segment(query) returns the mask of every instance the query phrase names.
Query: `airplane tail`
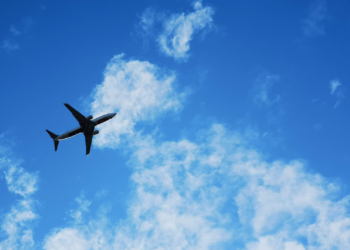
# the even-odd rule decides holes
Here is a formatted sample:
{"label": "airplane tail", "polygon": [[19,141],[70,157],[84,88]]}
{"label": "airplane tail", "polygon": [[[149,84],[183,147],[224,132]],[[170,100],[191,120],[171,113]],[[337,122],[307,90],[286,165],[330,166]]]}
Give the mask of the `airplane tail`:
{"label": "airplane tail", "polygon": [[55,141],[55,139],[59,136],[55,134],[48,130],[46,130],[47,132],[54,141],[55,149],[56,152],[58,147],[59,141]]}

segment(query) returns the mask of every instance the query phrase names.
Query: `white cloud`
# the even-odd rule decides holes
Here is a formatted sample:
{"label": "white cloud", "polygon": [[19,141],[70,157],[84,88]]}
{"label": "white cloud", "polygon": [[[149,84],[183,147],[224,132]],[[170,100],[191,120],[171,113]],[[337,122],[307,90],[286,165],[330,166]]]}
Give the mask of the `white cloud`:
{"label": "white cloud", "polygon": [[319,35],[324,35],[325,33],[322,23],[322,21],[326,18],[327,14],[327,11],[326,0],[315,0],[310,7],[308,17],[304,20],[302,29],[305,36],[308,37]]}
{"label": "white cloud", "polygon": [[1,227],[2,233],[7,236],[4,240],[0,242],[0,249],[30,249],[34,244],[32,227],[32,221],[38,218],[34,211],[34,201],[30,199],[24,199],[19,201],[18,201],[16,205],[12,206],[10,211],[4,215]]}
{"label": "white cloud", "polygon": [[341,84],[339,80],[335,79],[331,81],[330,84],[331,94],[334,95],[336,90]]}
{"label": "white cloud", "polygon": [[67,250],[71,249],[71,250],[75,249],[78,250],[89,249],[90,246],[89,242],[87,242],[82,234],[76,229],[66,228],[67,229],[58,230],[54,231],[52,236],[47,240],[43,248],[43,249],[52,250]]}
{"label": "white cloud", "polygon": [[24,170],[24,169],[13,164],[11,164],[5,172],[5,176],[7,183],[9,191],[20,195],[24,197],[32,194],[36,192],[37,188],[37,183],[38,179],[36,174],[29,173]]}
{"label": "white cloud", "polygon": [[192,39],[193,34],[202,30],[209,29],[211,28],[213,21],[212,17],[215,11],[210,7],[204,7],[200,1],[194,2],[194,12],[187,14],[174,14],[169,18],[164,20],[163,24],[164,28],[163,32],[159,35],[158,40],[159,45],[161,50],[164,54],[168,56],[173,57],[177,60],[181,59],[185,60],[189,57],[188,52],[190,48],[189,43]]}
{"label": "white cloud", "polygon": [[10,31],[13,35],[17,36],[21,34],[22,33],[18,30],[12,25],[10,27]]}
{"label": "white cloud", "polygon": [[334,104],[334,108],[336,108],[340,105],[341,101],[345,98],[345,92],[343,88],[342,90],[342,85],[338,79],[333,79],[335,80],[331,80],[330,83],[331,95],[334,95],[337,99],[337,101],[335,105]]}
{"label": "white cloud", "polygon": [[102,218],[98,221],[91,219],[87,222],[85,218],[89,211],[89,207],[92,202],[85,199],[83,195],[81,195],[75,200],[78,204],[78,208],[69,212],[73,220],[70,226],[63,228],[56,228],[52,230],[46,237],[43,242],[43,249],[48,250],[81,250],[102,249],[106,250],[111,249],[110,240],[112,233],[112,228],[106,228],[106,219],[104,213],[99,217]]}
{"label": "white cloud", "polygon": [[157,14],[152,8],[148,8],[141,14],[140,19],[139,26],[141,30],[141,36],[145,39],[149,36],[154,36],[153,31],[155,24],[163,18],[161,14]]}
{"label": "white cloud", "polygon": [[350,249],[350,234],[349,197],[335,198],[340,188],[317,174],[308,173],[302,161],[280,162],[266,162],[263,155],[247,147],[241,134],[230,132],[219,124],[214,124],[209,130],[200,132],[197,141],[182,140],[157,143],[156,139],[149,136],[136,138],[137,142],[132,145],[134,152],[130,162],[134,170],[132,177],[134,189],[129,205],[127,219],[113,226],[109,224],[107,215],[76,225],[54,230],[48,237],[45,244],[45,249],[61,249],[56,246],[67,246],[74,241],[75,249],[98,249],[98,244],[103,244],[103,249],[230,249],[234,248],[251,249],[301,250],[306,249]]}
{"label": "white cloud", "polygon": [[11,40],[4,40],[1,47],[8,52],[15,51],[13,50],[17,50],[19,49],[19,45],[13,41]]}
{"label": "white cloud", "polygon": [[176,78],[174,73],[160,68],[146,61],[131,60],[129,61],[123,60],[123,55],[119,55],[114,57],[109,63],[104,73],[104,80],[102,84],[97,86],[93,94],[92,113],[96,116],[108,112],[118,112],[117,116],[107,123],[100,125],[101,132],[94,140],[95,145],[102,147],[116,147],[120,141],[120,137],[134,134],[134,127],[136,123],[144,121],[152,121],[161,114],[170,111],[176,111],[182,108],[181,100],[184,98],[185,94],[178,94],[174,91],[173,86]]}
{"label": "white cloud", "polygon": [[[305,249],[346,249],[350,247],[350,243],[348,235],[350,234],[350,220],[347,209],[349,197],[338,200],[334,200],[330,197],[334,195],[336,188],[333,183],[328,182],[320,176],[316,174],[309,174],[304,170],[302,162],[297,161],[288,163],[276,162],[271,164],[261,163],[254,166],[245,164],[236,169],[246,180],[246,186],[236,195],[236,200],[239,210],[238,210],[242,223],[250,226],[253,230],[253,234],[257,241],[247,244],[254,247],[249,249],[263,249],[262,246],[271,246],[266,249],[289,249],[286,247],[279,247],[288,243],[293,244],[303,245]],[[306,240],[307,244],[303,243],[302,239]]]}
{"label": "white cloud", "polygon": [[[135,171],[132,178],[136,186],[133,200],[131,202],[127,219],[117,226],[114,234],[109,236],[103,232],[115,231],[110,228],[105,229],[100,235],[104,235],[102,242],[109,242],[104,249],[197,249],[204,250],[228,240],[231,236],[231,232],[223,226],[229,223],[229,218],[219,212],[224,202],[220,194],[222,190],[218,187],[207,185],[206,181],[212,178],[204,173],[213,167],[207,165],[200,169],[193,166],[198,164],[199,160],[216,164],[215,160],[202,159],[198,154],[202,147],[186,140],[175,142],[167,142],[157,145],[150,137],[144,138],[139,138],[141,147],[136,146],[133,159]],[[69,227],[58,230],[47,238],[44,249],[57,249],[56,244],[68,245],[68,242],[82,242],[76,249],[85,249],[88,241],[90,248],[97,249],[92,241],[101,229],[96,221],[92,220],[84,225]],[[145,148],[154,153],[144,153]],[[57,238],[61,239],[58,243]]]}
{"label": "white cloud", "polygon": [[279,75],[274,75],[266,73],[259,75],[257,79],[254,84],[254,90],[255,94],[254,99],[256,103],[267,106],[270,106],[280,100],[280,96],[278,94],[275,98],[271,99],[270,94],[271,89],[274,84],[279,81],[280,78]]}
{"label": "white cloud", "polygon": [[2,219],[1,223],[1,232],[4,237],[0,244],[0,249],[30,249],[34,246],[33,231],[32,227],[34,221],[39,217],[35,212],[35,206],[36,202],[29,196],[36,192],[38,178],[36,174],[29,173],[19,166],[20,161],[14,161],[4,156],[0,160],[0,169],[4,171],[5,178],[9,192],[19,195],[22,199],[17,200],[16,204],[12,205],[10,211],[1,215]]}
{"label": "white cloud", "polygon": [[319,123],[318,123],[313,126],[316,131],[320,131],[322,129],[322,125]]}
{"label": "white cloud", "polygon": [[89,206],[91,205],[91,201],[84,199],[84,195],[79,195],[81,196],[75,199],[77,200],[75,200],[78,204],[79,205],[78,209],[74,210],[71,211],[70,214],[73,219],[74,219],[74,223],[81,223],[83,218],[83,214],[89,212]]}
{"label": "white cloud", "polygon": [[[48,234],[44,242],[44,249],[183,249],[230,249],[234,248],[253,249],[283,249],[287,250],[316,249],[350,249],[350,221],[348,205],[349,197],[336,198],[339,187],[317,174],[308,173],[302,161],[283,162],[279,161],[267,162],[264,155],[251,148],[245,135],[227,130],[222,124],[213,124],[209,130],[199,131],[195,141],[185,140],[160,142],[155,135],[146,135],[134,129],[135,123],[143,121],[149,121],[166,112],[181,109],[181,96],[173,88],[175,74],[163,70],[149,63],[135,60],[127,61],[116,55],[107,66],[103,83],[96,88],[92,105],[93,114],[118,111],[119,118],[111,120],[101,131],[102,136],[95,138],[99,147],[116,147],[123,135],[128,137],[124,144],[131,156],[129,163],[133,170],[131,179],[133,188],[129,200],[126,220],[112,224],[107,213],[86,216],[89,211],[90,201],[78,200],[80,208],[71,213],[73,221],[63,228],[56,228]],[[264,74],[257,81],[256,101],[269,106],[279,100],[278,96],[271,100],[269,96],[269,90],[273,83],[279,80],[279,76]]]}
{"label": "white cloud", "polygon": [[[183,13],[179,14],[173,14],[168,17],[165,14],[157,13],[152,9],[148,8],[141,16],[139,24],[142,30],[142,35],[145,40],[149,36],[155,36],[159,47],[162,53],[179,61],[185,61],[189,58],[190,42],[194,34],[200,32],[207,32],[212,28],[214,11],[212,7],[204,7],[200,1],[193,2],[194,11],[187,14]],[[162,24],[160,31],[156,32],[154,27],[158,23]]]}
{"label": "white cloud", "polygon": [[107,196],[109,192],[107,191],[109,190],[103,189],[95,193],[95,197],[97,198],[101,198]]}

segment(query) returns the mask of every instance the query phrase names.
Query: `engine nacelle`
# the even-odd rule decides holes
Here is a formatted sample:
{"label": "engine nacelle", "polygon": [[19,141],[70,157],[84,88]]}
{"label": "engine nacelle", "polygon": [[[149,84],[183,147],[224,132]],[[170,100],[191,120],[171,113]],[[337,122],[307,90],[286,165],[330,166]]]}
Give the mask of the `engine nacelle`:
{"label": "engine nacelle", "polygon": [[93,135],[95,135],[99,134],[99,131],[97,130],[96,129],[93,133]]}
{"label": "engine nacelle", "polygon": [[89,120],[93,119],[93,116],[91,115],[86,118]]}

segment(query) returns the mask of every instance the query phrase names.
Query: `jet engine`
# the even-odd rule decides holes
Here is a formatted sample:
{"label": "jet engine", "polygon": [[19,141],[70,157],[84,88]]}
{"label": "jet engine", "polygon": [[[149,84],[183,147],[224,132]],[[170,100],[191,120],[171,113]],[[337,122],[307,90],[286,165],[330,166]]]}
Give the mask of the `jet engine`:
{"label": "jet engine", "polygon": [[93,133],[93,135],[95,135],[99,134],[99,131],[97,130],[96,129]]}
{"label": "jet engine", "polygon": [[89,120],[93,119],[93,116],[91,115],[86,118]]}

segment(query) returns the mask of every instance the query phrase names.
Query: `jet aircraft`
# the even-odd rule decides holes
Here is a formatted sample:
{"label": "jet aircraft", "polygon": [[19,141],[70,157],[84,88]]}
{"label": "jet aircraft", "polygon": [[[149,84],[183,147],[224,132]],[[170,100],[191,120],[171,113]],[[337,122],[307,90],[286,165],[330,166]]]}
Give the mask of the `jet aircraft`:
{"label": "jet aircraft", "polygon": [[64,104],[78,121],[80,126],[74,129],[68,131],[60,135],[57,135],[48,130],[46,130],[52,139],[54,140],[55,150],[56,152],[58,147],[59,141],[67,139],[84,132],[86,147],[86,155],[89,155],[92,142],[92,140],[93,136],[98,134],[100,132],[97,130],[95,130],[95,126],[107,121],[108,120],[113,118],[117,113],[109,113],[94,119],[92,115],[86,117],[80,113],[68,104],[64,102]]}

